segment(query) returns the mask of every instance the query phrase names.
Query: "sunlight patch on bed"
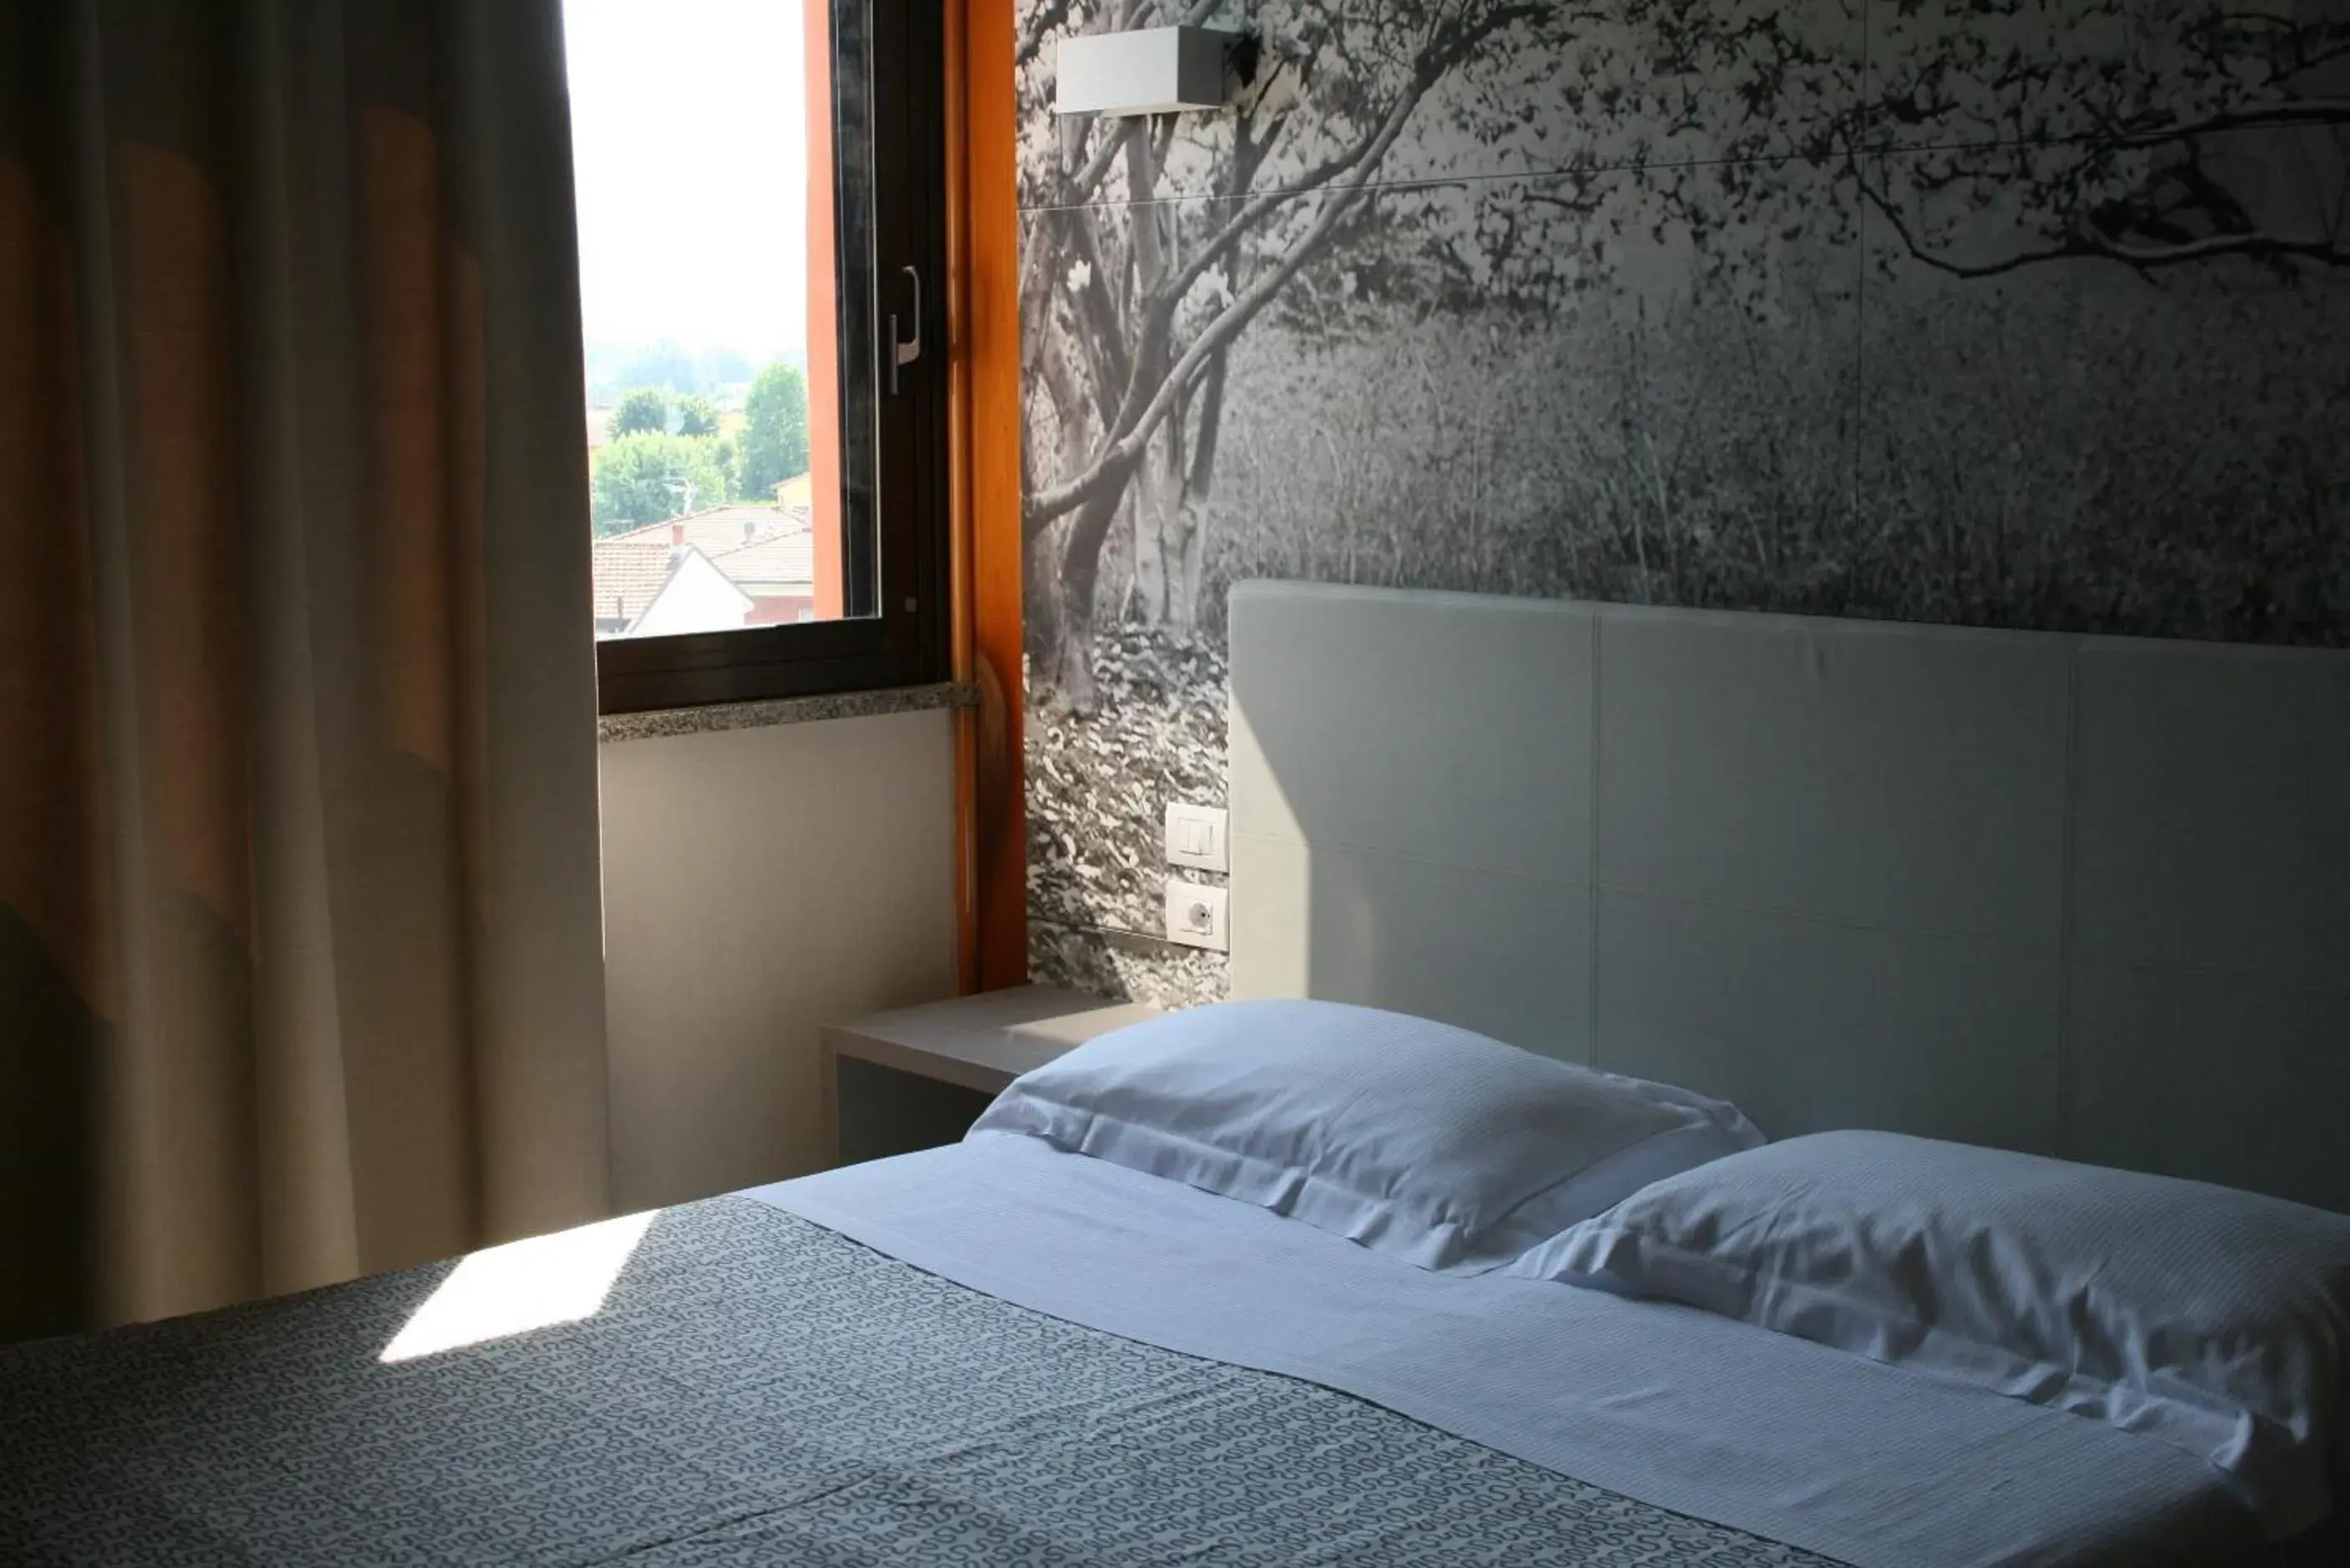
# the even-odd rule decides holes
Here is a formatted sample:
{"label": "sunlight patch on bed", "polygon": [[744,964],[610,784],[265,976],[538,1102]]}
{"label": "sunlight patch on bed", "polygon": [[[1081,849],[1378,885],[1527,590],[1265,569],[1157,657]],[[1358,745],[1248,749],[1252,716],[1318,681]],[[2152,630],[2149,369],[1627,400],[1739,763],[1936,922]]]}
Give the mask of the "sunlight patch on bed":
{"label": "sunlight patch on bed", "polygon": [[657,1216],[649,1211],[493,1248],[467,1256],[420,1307],[379,1357],[380,1364],[401,1362],[589,1318],[602,1308],[614,1284]]}

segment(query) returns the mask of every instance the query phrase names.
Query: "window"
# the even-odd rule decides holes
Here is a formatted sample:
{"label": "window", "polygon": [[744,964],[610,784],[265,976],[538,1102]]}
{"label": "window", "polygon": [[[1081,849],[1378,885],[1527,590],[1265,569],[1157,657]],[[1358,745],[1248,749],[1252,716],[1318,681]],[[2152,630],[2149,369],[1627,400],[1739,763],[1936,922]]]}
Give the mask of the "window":
{"label": "window", "polygon": [[588,393],[584,415],[591,475],[595,620],[603,710],[613,712],[911,683],[940,679],[944,666],[946,465],[943,99],[941,7],[916,0],[566,0]]}

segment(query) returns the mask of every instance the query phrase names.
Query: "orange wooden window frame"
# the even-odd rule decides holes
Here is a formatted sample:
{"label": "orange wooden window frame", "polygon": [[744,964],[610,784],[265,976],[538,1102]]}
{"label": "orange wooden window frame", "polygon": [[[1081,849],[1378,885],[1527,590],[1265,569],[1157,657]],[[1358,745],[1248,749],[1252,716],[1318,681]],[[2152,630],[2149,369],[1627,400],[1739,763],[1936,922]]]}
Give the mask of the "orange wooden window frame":
{"label": "orange wooden window frame", "polygon": [[978,705],[960,717],[956,749],[962,988],[992,991],[1027,979],[1021,511],[1022,507],[1014,25],[1012,0],[951,0],[947,12],[950,221],[949,262],[954,620],[951,632],[955,677],[977,688]]}

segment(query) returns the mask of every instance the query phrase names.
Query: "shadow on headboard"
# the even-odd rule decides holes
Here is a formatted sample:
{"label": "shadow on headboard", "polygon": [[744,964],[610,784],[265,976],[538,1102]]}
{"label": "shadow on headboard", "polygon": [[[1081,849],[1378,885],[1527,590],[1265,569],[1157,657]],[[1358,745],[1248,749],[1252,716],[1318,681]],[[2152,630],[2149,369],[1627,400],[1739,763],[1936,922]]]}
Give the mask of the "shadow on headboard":
{"label": "shadow on headboard", "polygon": [[2350,1210],[2342,1119],[2350,1102],[2350,654],[1253,582],[1235,589],[1231,606],[1233,994],[1324,996],[1449,1019],[1547,1054],[1732,1097],[1774,1137],[1839,1127],[1881,1127],[2210,1179]]}

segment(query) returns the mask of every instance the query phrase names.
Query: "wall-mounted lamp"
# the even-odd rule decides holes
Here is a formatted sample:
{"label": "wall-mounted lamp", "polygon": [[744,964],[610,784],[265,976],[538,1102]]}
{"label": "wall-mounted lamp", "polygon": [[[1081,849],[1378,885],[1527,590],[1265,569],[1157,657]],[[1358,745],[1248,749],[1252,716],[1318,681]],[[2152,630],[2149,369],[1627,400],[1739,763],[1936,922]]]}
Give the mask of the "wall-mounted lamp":
{"label": "wall-mounted lamp", "polygon": [[1217,29],[1180,26],[1068,37],[1060,42],[1057,57],[1056,109],[1063,115],[1087,113],[1114,117],[1221,109],[1227,103],[1227,57],[1242,35]]}

